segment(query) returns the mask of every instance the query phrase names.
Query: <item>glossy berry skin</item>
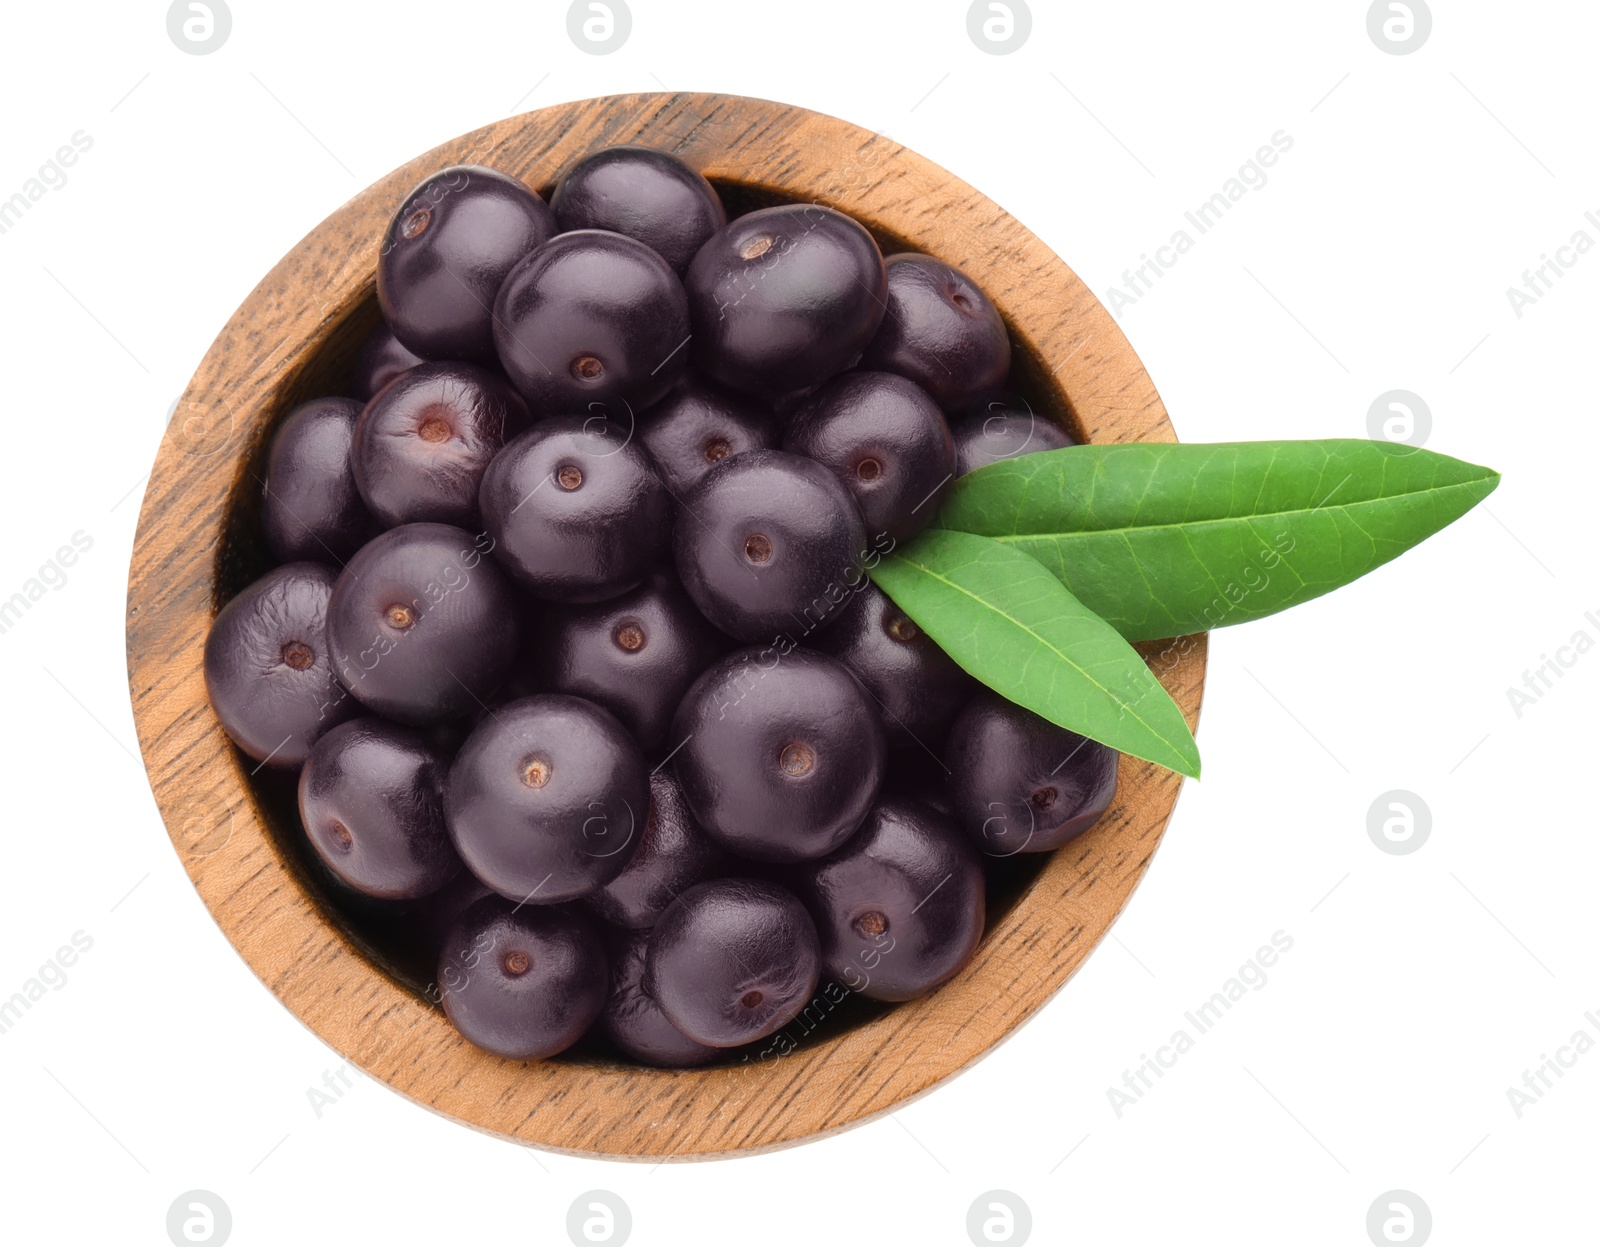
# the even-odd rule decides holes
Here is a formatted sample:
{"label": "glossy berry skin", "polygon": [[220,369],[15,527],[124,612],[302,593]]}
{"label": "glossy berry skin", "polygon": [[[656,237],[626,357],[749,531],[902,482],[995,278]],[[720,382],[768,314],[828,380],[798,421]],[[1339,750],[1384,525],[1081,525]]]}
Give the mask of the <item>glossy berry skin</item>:
{"label": "glossy berry skin", "polygon": [[544,612],[531,646],[530,673],[539,687],[588,698],[612,712],[648,753],[662,747],[683,694],[698,674],[732,645],[707,622],[673,579],[663,575],[617,597],[593,605],[552,608]]}
{"label": "glossy berry skin", "polygon": [[515,177],[481,166],[453,166],[433,175],[410,193],[391,221],[383,241],[377,272],[377,295],[386,320],[398,342],[422,358],[492,362],[496,356],[491,313],[500,287],[517,262],[556,233],[555,218],[543,200]]}
{"label": "glossy berry skin", "polygon": [[446,759],[416,731],[378,718],[365,717],[345,722],[322,736],[315,744],[300,774],[298,798],[302,823],[311,844],[327,867],[344,883],[365,895],[391,900],[414,899],[440,890],[460,872],[461,865],[446,831],[443,806],[443,784],[447,770]]}
{"label": "glossy berry skin", "polygon": [[753,400],[689,376],[641,420],[639,435],[655,463],[661,479],[674,498],[681,499],[715,464],[750,450],[777,447],[779,434],[776,420],[760,411]]}
{"label": "glossy berry skin", "polygon": [[581,230],[561,234],[526,256],[508,276],[494,303],[494,336],[501,365],[537,415],[604,414],[626,422],[664,396],[682,374],[687,361],[688,307],[682,284],[664,259],[648,246],[624,235],[602,230]]}
{"label": "glossy berry skin", "polygon": [[606,1001],[610,975],[601,937],[592,920],[576,909],[521,906],[500,897],[491,897],[471,905],[446,938],[438,960],[438,990],[446,1015],[465,1039],[489,1053],[513,1060],[535,1060],[550,1057],[570,1047],[589,1029]]}
{"label": "glossy berry skin", "polygon": [[1049,417],[1034,412],[1029,404],[1019,396],[1003,392],[994,392],[962,407],[951,416],[950,425],[956,453],[956,473],[960,476],[993,462],[1032,453],[1078,445],[1076,439]]}
{"label": "glossy berry skin", "polygon": [[941,648],[882,591],[868,583],[855,592],[838,620],[817,634],[810,644],[844,663],[869,692],[883,718],[889,744],[920,753],[939,752],[956,714],[979,687]]}
{"label": "glossy berry skin", "polygon": [[790,423],[783,442],[783,450],[812,458],[830,468],[857,500],[869,537],[884,535],[899,545],[930,525],[954,476],[955,458],[950,431],[936,403],[912,381],[888,372],[852,371],[828,381],[803,405]]}
{"label": "glossy berry skin", "polygon": [[612,715],[590,702],[562,695],[536,695],[500,707],[480,723],[456,755],[446,787],[446,819],[459,854],[475,875],[502,895],[536,907],[590,895],[620,875],[639,848],[649,808],[650,789],[644,756]]}
{"label": "glossy berry skin", "polygon": [[263,496],[262,524],[269,548],[280,562],[308,560],[341,565],[379,529],[359,494],[351,465],[351,445],[361,405],[349,399],[323,398],[301,404],[284,419],[275,433],[268,451]]}
{"label": "glossy berry skin", "polygon": [[737,855],[761,861],[794,862],[821,857],[841,845],[859,825],[876,796],[885,769],[886,745],[872,701],[848,670],[834,660],[808,649],[751,648],[728,655],[703,673],[686,696],[673,725],[673,738],[684,742],[671,761],[691,810],[710,837]]}
{"label": "glossy berry skin", "polygon": [[414,522],[440,522],[477,530],[478,489],[487,465],[508,439],[524,431],[530,420],[526,405],[503,379],[471,364],[435,361],[417,366],[394,379],[363,409],[355,431],[352,459],[356,483],[369,509],[385,527]]}
{"label": "glossy berry skin", "polygon": [[651,927],[674,898],[689,887],[726,872],[728,857],[697,825],[674,775],[669,769],[658,769],[650,775],[650,806],[639,848],[627,867],[611,882],[588,898],[588,903],[606,921],[622,928],[645,929]]}
{"label": "glossy berry skin", "polygon": [[695,170],[669,153],[621,144],[587,155],[565,176],[550,199],[560,230],[600,229],[628,235],[657,252],[680,278],[701,246],[726,223],[726,214],[715,189]]}
{"label": "glossy berry skin", "polygon": [[984,931],[985,881],[981,857],[955,820],[922,804],[889,797],[877,803],[855,835],[829,857],[794,870],[791,882],[816,921],[825,971],[852,990],[876,1000],[903,1001],[918,997],[949,979],[969,961]]}
{"label": "glossy berry skin", "polygon": [[421,522],[390,529],[363,547],[350,561],[335,586],[329,606],[328,639],[340,680],[368,709],[413,726],[458,717],[479,710],[507,675],[517,640],[513,590],[501,569],[482,553],[478,539],[460,528]]}
{"label": "glossy berry skin", "polygon": [[368,402],[376,393],[402,373],[424,362],[422,358],[401,345],[386,322],[380,321],[366,338],[355,359],[348,389],[351,396],[361,404]]}
{"label": "glossy berry skin", "polygon": [[950,772],[950,794],[966,830],[982,851],[993,856],[1054,850],[1091,827],[1109,806],[1116,792],[1118,752],[1060,727],[986,689],[969,702],[953,724],[943,757]]}
{"label": "glossy berry skin", "polygon": [[690,1039],[713,1048],[732,1047],[770,1035],[791,1021],[811,999],[821,974],[817,931],[803,904],[787,890],[762,880],[728,878],[702,883],[684,892],[662,915],[649,936],[646,981],[667,1019]]}
{"label": "glossy berry skin", "polygon": [[861,367],[895,372],[917,383],[947,410],[1005,383],[1011,365],[1010,339],[1003,321],[989,298],[958,269],[923,254],[904,253],[891,256],[886,263],[887,308],[877,333],[863,354]]}
{"label": "glossy berry skin", "polygon": [[249,756],[277,768],[299,767],[320,734],[360,711],[335,678],[327,626],[336,573],[323,564],[300,562],[281,566],[248,586],[219,610],[206,639],[203,664],[209,700],[227,735]]}
{"label": "glossy berry skin", "polygon": [[809,459],[778,451],[754,450],[717,464],[688,494],[673,536],[674,559],[683,585],[702,613],[719,629],[743,641],[766,640],[781,634],[803,637],[836,615],[849,590],[863,582],[861,561],[869,546],[859,510],[848,490],[827,468]]}
{"label": "glossy berry skin", "polygon": [[570,603],[602,602],[637,586],[663,558],[670,530],[671,501],[646,452],[621,429],[600,418],[562,417],[546,419],[506,445],[491,463],[480,486],[479,510],[499,561],[518,582],[538,597]]}
{"label": "glossy berry skin", "polygon": [[595,1027],[598,1036],[625,1056],[648,1065],[665,1068],[691,1068],[706,1065],[721,1056],[721,1049],[692,1040],[673,1025],[645,987],[648,930],[612,930],[605,933],[611,970],[610,991]]}
{"label": "glossy berry skin", "polygon": [[852,365],[872,338],[882,318],[886,291],[884,262],[875,241],[859,223],[834,210],[808,203],[760,209],[735,219],[704,245],[691,264],[685,279],[694,331],[692,347],[697,367],[719,382],[752,393],[775,394],[812,387]]}

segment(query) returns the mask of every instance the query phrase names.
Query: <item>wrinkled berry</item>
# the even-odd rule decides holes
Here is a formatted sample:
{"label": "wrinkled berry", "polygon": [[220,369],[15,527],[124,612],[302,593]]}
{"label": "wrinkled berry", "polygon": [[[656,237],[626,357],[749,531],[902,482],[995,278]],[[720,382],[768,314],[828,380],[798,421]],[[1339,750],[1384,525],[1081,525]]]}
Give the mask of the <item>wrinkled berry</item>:
{"label": "wrinkled berry", "polygon": [[667,152],[620,144],[585,156],[562,178],[550,201],[561,230],[601,229],[626,235],[657,251],[680,278],[701,246],[726,223],[726,215],[715,189],[695,170]]}
{"label": "wrinkled berry", "polygon": [[862,820],[876,795],[885,768],[886,750],[878,717],[866,692],[842,664],[814,651],[751,648],[730,654],[703,673],[685,697],[672,727],[672,741],[681,743],[671,761],[690,807],[705,832],[733,853],[760,861],[793,862],[822,856],[842,844]]}
{"label": "wrinkled berry", "polygon": [[539,597],[571,603],[597,602],[614,597],[640,584],[664,554],[670,531],[670,500],[647,453],[622,430],[601,418],[548,418],[505,446],[486,470],[479,492],[479,508],[497,559],[519,583]]}
{"label": "wrinkled berry", "polygon": [[625,928],[649,928],[680,892],[725,870],[729,863],[726,853],[697,825],[672,771],[658,768],[650,777],[650,804],[641,844],[626,868],[611,882],[588,897],[588,902],[604,920]]}
{"label": "wrinkled berry", "polygon": [[932,639],[883,592],[868,583],[855,592],[837,621],[818,633],[810,643],[844,663],[871,694],[883,716],[889,744],[923,753],[938,752],[957,713],[979,687]]}
{"label": "wrinkled berry", "polygon": [[299,810],[309,840],[327,867],[347,885],[367,895],[387,899],[410,899],[438,891],[460,871],[460,863],[446,831],[443,807],[443,785],[447,768],[445,760],[418,732],[377,718],[363,718],[343,723],[322,736],[313,747],[299,778]]}
{"label": "wrinkled berry", "polygon": [[960,476],[993,462],[1036,452],[1064,448],[1078,444],[1073,436],[1060,425],[1042,414],[1035,413],[1027,401],[1014,394],[996,392],[965,405],[951,415],[950,426],[956,453],[956,473]]}
{"label": "wrinkled berry", "polygon": [[521,398],[500,378],[471,364],[439,362],[422,364],[396,378],[366,406],[356,426],[352,455],[355,478],[363,500],[385,527],[420,521],[447,523],[476,530],[479,483],[489,463],[506,441],[526,429],[530,416]]}
{"label": "wrinkled berry", "polygon": [[499,707],[480,723],[456,755],[446,787],[446,819],[458,852],[475,875],[504,896],[529,905],[546,905],[589,895],[618,877],[638,850],[649,809],[650,789],[644,756],[612,715],[592,703],[563,695],[537,695]]}
{"label": "wrinkled berry", "polygon": [[875,241],[859,223],[839,212],[813,204],[794,204],[756,210],[732,221],[701,248],[684,277],[695,334],[692,347],[697,365],[714,379],[738,389],[767,395],[811,387],[852,365],[875,334],[884,312],[886,289],[884,262]]}
{"label": "wrinkled berry", "polygon": [[722,879],[697,885],[681,895],[662,915],[648,938],[646,984],[669,1021],[687,1037],[713,1048],[731,1047],[770,1035],[793,1019],[812,997],[820,975],[818,932],[802,904],[791,893],[771,883],[746,879]]}
{"label": "wrinkled berry", "polygon": [[531,643],[530,674],[541,687],[587,698],[612,711],[647,752],[655,750],[665,741],[673,716],[686,690],[703,669],[732,645],[701,616],[678,584],[668,576],[657,576],[642,586],[599,604],[548,608]]}
{"label": "wrinkled berry", "polygon": [[325,397],[299,405],[284,419],[274,434],[268,453],[263,491],[262,525],[271,551],[282,562],[308,560],[341,565],[378,531],[378,525],[359,495],[351,463],[351,446],[361,406],[352,400]]}
{"label": "wrinkled berry", "polygon": [[663,258],[646,245],[624,235],[602,230],[580,230],[559,235],[526,256],[507,277],[494,304],[494,335],[501,363],[536,415],[604,414],[627,422],[665,395],[683,373],[690,333],[687,302],[681,282]]}
{"label": "wrinkled berry", "polygon": [[1116,792],[1118,753],[1107,746],[1063,729],[985,688],[967,704],[954,723],[944,752],[952,797],[966,830],[984,852],[996,856],[1053,850],[1090,828],[1107,810]]}
{"label": "wrinkled berry", "polygon": [[335,677],[327,625],[335,579],[335,571],[319,563],[297,562],[274,569],[235,596],[218,612],[206,639],[203,666],[209,700],[228,736],[250,757],[279,768],[299,767],[320,734],[360,711]]}
{"label": "wrinkled berry", "polygon": [[932,523],[950,483],[954,480],[955,457],[950,431],[936,403],[914,383],[893,373],[852,371],[827,382],[798,410],[784,437],[783,450],[815,459],[834,472],[859,504],[869,536],[885,535],[896,544],[905,542]]}
{"label": "wrinkled berry", "polygon": [[796,868],[791,876],[796,890],[816,921],[825,970],[847,987],[875,1000],[912,1000],[948,980],[967,963],[981,938],[985,916],[984,872],[979,854],[954,820],[916,802],[890,798],[876,803],[862,827],[839,849],[822,860]]}
{"label": "wrinkled berry", "polygon": [[497,293],[516,263],[556,233],[556,222],[546,203],[518,179],[487,167],[460,165],[442,170],[416,187],[397,210],[385,235],[377,270],[377,296],[392,333],[401,344],[423,358],[491,362],[496,358],[492,318]]}
{"label": "wrinkled berry", "polygon": [[481,550],[479,540],[464,530],[443,524],[419,523],[392,528],[364,546],[349,562],[335,585],[328,610],[328,640],[339,679],[361,703],[380,714],[412,725],[459,717],[480,709],[508,672],[517,638],[513,590],[502,572]]}
{"label": "wrinkled berry", "polygon": [[924,254],[904,253],[889,257],[886,263],[887,305],[881,326],[863,354],[862,367],[896,373],[913,380],[948,410],[1006,382],[1010,366],[1010,341],[1005,325],[990,299],[958,269]]}
{"label": "wrinkled berry", "polygon": [[780,634],[802,638],[836,615],[850,590],[864,582],[861,560],[867,552],[867,537],[858,508],[846,488],[828,469],[809,459],[777,451],[755,450],[729,459],[710,470],[687,495],[673,537],[675,562],[684,587],[704,615],[723,632],[746,641],[766,640]]}
{"label": "wrinkled berry", "polygon": [[687,378],[640,421],[640,435],[671,495],[680,500],[714,465],[750,450],[776,447],[780,436],[776,419],[761,412],[752,400],[694,378]]}
{"label": "wrinkled berry", "polygon": [[596,1034],[622,1054],[649,1065],[667,1068],[689,1068],[706,1065],[721,1056],[721,1049],[696,1042],[675,1027],[646,988],[648,930],[623,931],[614,929],[606,934],[611,970],[611,990],[596,1024]]}
{"label": "wrinkled berry", "polygon": [[609,988],[608,969],[602,941],[593,921],[576,909],[523,907],[501,897],[490,897],[470,906],[447,937],[438,959],[438,990],[446,1015],[465,1039],[491,1054],[514,1060],[534,1060],[552,1056],[571,1046],[588,1030],[604,1005]]}

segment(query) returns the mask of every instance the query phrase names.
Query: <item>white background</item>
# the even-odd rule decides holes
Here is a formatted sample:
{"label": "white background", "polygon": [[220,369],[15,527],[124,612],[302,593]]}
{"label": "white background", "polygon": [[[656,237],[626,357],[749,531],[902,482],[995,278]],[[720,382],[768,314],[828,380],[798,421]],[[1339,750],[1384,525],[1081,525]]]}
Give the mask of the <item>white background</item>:
{"label": "white background", "polygon": [[[633,1243],[962,1243],[973,1198],[999,1187],[1027,1202],[1037,1243],[1365,1243],[1368,1206],[1395,1187],[1422,1197],[1440,1243],[1591,1241],[1600,1053],[1588,1053],[1518,1118],[1505,1093],[1580,1028],[1600,1040],[1600,965],[1595,935],[1594,701],[1600,654],[1587,654],[1519,718],[1505,692],[1581,629],[1600,641],[1593,510],[1597,406],[1587,385],[1600,303],[1600,253],[1588,254],[1519,319],[1504,293],[1600,211],[1593,100],[1596,5],[1435,3],[1432,37],[1413,55],[1386,55],[1367,37],[1365,2],[1035,3],[1032,38],[1013,55],[986,55],[967,37],[965,2],[633,3],[632,37],[613,55],[586,55],[566,36],[565,3],[233,1],[232,37],[212,55],[185,55],[167,38],[164,2],[8,6],[1,78],[0,199],[13,193],[78,130],[94,145],[0,242],[5,441],[0,598],[10,596],[80,529],[94,546],[0,642],[7,714],[0,998],[19,988],[80,929],[94,945],[0,1042],[0,1168],[8,1242],[164,1243],[168,1205],[195,1187],[228,1203],[235,1244],[470,1241],[565,1244],[568,1205],[593,1187],[616,1192],[633,1211]],[[342,1063],[260,986],[211,922],[168,843],[137,755],[123,657],[125,579],[143,482],[171,405],[225,318],[266,270],[334,207],[403,160],[471,127],[560,100],[661,88],[730,91],[794,102],[887,132],[983,190],[1028,225],[1102,296],[1280,129],[1294,145],[1256,189],[1121,318],[1186,440],[1365,435],[1371,401],[1395,387],[1421,394],[1432,411],[1431,448],[1504,471],[1500,491],[1445,533],[1350,588],[1284,615],[1215,636],[1201,734],[1207,778],[1187,786],[1151,872],[1111,937],[1038,1020],[953,1084],[875,1124],[771,1156],[657,1168],[536,1153],[459,1128],[362,1078],[317,1117],[306,1092]],[[1295,943],[1254,990],[1119,1119],[1106,1093],[1280,929]],[[1367,834],[1368,806],[1389,789],[1414,791],[1432,811],[1432,837],[1414,854],[1381,853]]]}

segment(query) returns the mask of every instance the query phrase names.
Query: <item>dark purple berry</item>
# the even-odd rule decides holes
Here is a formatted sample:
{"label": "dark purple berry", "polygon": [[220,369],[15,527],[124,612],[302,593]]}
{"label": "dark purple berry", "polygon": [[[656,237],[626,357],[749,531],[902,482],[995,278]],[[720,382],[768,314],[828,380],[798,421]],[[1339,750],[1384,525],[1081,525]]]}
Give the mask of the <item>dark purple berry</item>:
{"label": "dark purple berry", "polygon": [[329,609],[329,642],[340,681],[366,706],[384,716],[415,725],[462,716],[480,708],[507,675],[517,640],[514,593],[503,572],[482,552],[482,541],[464,530],[443,524],[419,523],[392,528],[367,544],[350,560],[335,587]]}
{"label": "dark purple berry", "polygon": [[424,362],[422,358],[401,345],[386,322],[380,321],[368,335],[354,361],[349,389],[350,395],[364,405],[386,385],[402,373]]}
{"label": "dark purple berry", "polygon": [[869,583],[855,592],[837,621],[817,634],[810,643],[843,662],[868,690],[882,715],[890,744],[926,753],[940,751],[954,717],[979,686],[931,638],[884,593]]}
{"label": "dark purple berry", "polygon": [[950,776],[941,758],[921,749],[898,749],[891,752],[880,794],[881,798],[899,798],[919,803],[949,817],[959,820],[950,790]]}
{"label": "dark purple berry", "polygon": [[813,650],[772,648],[739,650],[714,664],[691,687],[673,724],[672,741],[681,743],[671,761],[687,802],[705,831],[734,854],[758,860],[790,863],[823,856],[842,844],[859,824],[876,796],[885,769],[886,751],[878,716],[869,697],[844,666]]}
{"label": "dark purple berry", "polygon": [[794,416],[783,441],[783,450],[813,458],[834,472],[859,504],[869,536],[884,534],[898,545],[930,525],[954,476],[955,458],[950,431],[936,403],[914,383],[893,373],[853,371],[834,378],[818,390]]}
{"label": "dark purple berry", "polygon": [[492,318],[497,292],[516,263],[557,232],[555,219],[546,203],[518,179],[487,167],[462,165],[443,169],[412,190],[389,224],[378,261],[377,294],[389,327],[402,345],[423,358],[491,362],[496,358]]}
{"label": "dark purple berry", "polygon": [[993,462],[1026,454],[1078,445],[1077,440],[1059,424],[1044,415],[1035,413],[1025,399],[1013,394],[995,392],[959,408],[949,419],[956,455],[956,471],[958,477]]}
{"label": "dark purple berry", "polygon": [[779,427],[773,418],[760,412],[750,400],[694,378],[687,378],[640,421],[640,435],[670,493],[679,500],[716,464],[750,450],[776,447]]}
{"label": "dark purple berry", "polygon": [[616,878],[629,864],[641,841],[650,802],[648,771],[642,753],[612,715],[590,702],[562,695],[538,695],[502,706],[483,720],[461,748],[451,768],[446,790],[446,819],[458,852],[475,875],[502,895],[530,905],[546,905],[590,895]]}
{"label": "dark purple berry", "polygon": [[358,492],[351,465],[352,441],[361,406],[352,400],[326,397],[299,405],[286,417],[275,432],[268,452],[263,493],[263,529],[271,551],[280,562],[307,560],[342,564],[379,530]]}
{"label": "dark purple berry", "polygon": [[328,868],[347,885],[367,895],[392,900],[412,899],[437,891],[459,873],[461,865],[446,830],[443,807],[443,787],[447,761],[414,730],[376,718],[359,718],[342,724],[322,736],[313,747],[299,778],[299,806],[302,822],[310,842]]}
{"label": "dark purple berry", "polygon": [[886,292],[884,262],[875,241],[859,223],[841,213],[813,204],[793,204],[757,210],[732,221],[700,249],[684,278],[695,335],[692,347],[697,365],[714,379],[739,389],[767,395],[811,387],[852,365],[875,334],[884,311]]}
{"label": "dark purple berry", "polygon": [[982,936],[985,916],[984,872],[980,855],[953,819],[912,801],[890,798],[877,802],[860,829],[841,848],[823,860],[794,869],[792,884],[816,921],[825,970],[850,989],[876,1000],[901,1001],[918,997],[949,979],[967,963]]}
{"label": "dark purple berry", "polygon": [[965,828],[983,852],[996,856],[1054,850],[1088,829],[1106,812],[1116,792],[1118,752],[1053,724],[985,688],[969,703],[954,722],[944,753],[953,801]]}
{"label": "dark purple berry", "polygon": [[352,454],[356,483],[369,509],[385,527],[424,521],[453,524],[476,531],[478,492],[483,472],[505,442],[525,430],[530,418],[525,404],[503,379],[473,365],[453,362],[424,363],[395,379],[368,404],[357,423]]}
{"label": "dark purple berry", "polygon": [[648,1065],[666,1068],[690,1068],[705,1065],[721,1056],[721,1050],[692,1040],[672,1024],[645,987],[648,930],[612,930],[607,941],[611,972],[610,992],[595,1027],[598,1035],[622,1054]]}
{"label": "dark purple berry", "polygon": [[400,938],[405,945],[422,953],[430,963],[436,960],[447,936],[468,908],[485,897],[497,895],[468,871],[463,869],[441,889],[399,908],[390,925],[404,928]]}
{"label": "dark purple berry", "polygon": [[674,580],[660,575],[640,587],[599,604],[548,608],[530,646],[530,673],[540,687],[587,698],[612,711],[647,752],[656,750],[665,740],[676,709],[690,683],[731,644],[704,619]]}
{"label": "dark purple berry", "polygon": [[727,222],[725,212],[716,192],[700,173],[669,153],[621,144],[587,155],[561,180],[550,201],[561,230],[600,229],[627,235],[656,251],[680,277],[702,245]]}
{"label": "dark purple berry", "polygon": [[632,860],[618,877],[587,899],[600,917],[622,928],[649,928],[676,896],[691,886],[720,874],[728,864],[726,854],[697,825],[672,772],[659,768],[650,775],[650,805],[640,845]]}
{"label": "dark purple berry", "polygon": [[577,910],[520,906],[501,897],[490,897],[469,907],[445,941],[438,963],[438,989],[446,1015],[465,1039],[491,1054],[514,1060],[536,1060],[552,1056],[571,1046],[589,1029],[605,1003],[609,988],[608,968],[601,938],[592,920]]}
{"label": "dark purple berry", "polygon": [[228,736],[250,757],[278,768],[298,768],[321,733],[360,711],[336,679],[327,626],[336,573],[323,564],[299,562],[276,568],[243,590],[220,609],[206,639],[203,665],[209,700]]}
{"label": "dark purple berry", "polygon": [[495,302],[495,340],[502,365],[536,415],[604,414],[626,422],[664,396],[679,378],[687,361],[688,309],[682,284],[663,258],[646,245],[624,235],[599,229],[561,234],[525,257],[508,276]]}
{"label": "dark purple berry", "polygon": [[637,586],[661,560],[669,537],[671,501],[647,454],[625,431],[603,419],[575,417],[548,418],[505,446],[486,471],[479,493],[480,512],[499,561],[518,581],[538,597],[574,603],[604,601]]}
{"label": "dark purple berry", "polygon": [[866,578],[860,564],[867,551],[867,537],[855,499],[831,471],[810,459],[777,451],[755,449],[716,465],[687,495],[672,537],[675,561],[682,583],[702,613],[723,632],[746,641],[766,640],[780,634],[803,637],[835,615],[850,592]]}
{"label": "dark purple berry", "polygon": [[960,271],[930,256],[902,252],[887,259],[887,310],[875,336],[863,354],[862,367],[897,373],[917,383],[947,410],[1005,383],[1010,367],[1010,341],[1004,322],[988,297]]}
{"label": "dark purple berry", "polygon": [[682,894],[662,915],[648,939],[645,983],[670,1022],[690,1039],[715,1048],[731,1047],[768,1036],[790,1022],[811,999],[821,974],[817,929],[799,899],[770,882],[729,878],[699,884]]}

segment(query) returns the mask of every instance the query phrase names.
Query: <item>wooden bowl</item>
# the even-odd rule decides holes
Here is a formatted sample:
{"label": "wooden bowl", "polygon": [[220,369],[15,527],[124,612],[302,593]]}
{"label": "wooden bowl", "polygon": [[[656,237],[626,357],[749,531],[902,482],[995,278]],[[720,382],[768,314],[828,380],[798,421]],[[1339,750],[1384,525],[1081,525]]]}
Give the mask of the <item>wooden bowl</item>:
{"label": "wooden bowl", "polygon": [[[983,1056],[1051,999],[1107,931],[1149,863],[1180,788],[1176,774],[1124,757],[1116,803],[1093,830],[1054,854],[1011,860],[978,954],[955,979],[931,995],[891,1009],[819,1001],[756,1055],[703,1071],[661,1071],[583,1055],[527,1064],[495,1058],[468,1045],[422,994],[425,972],[401,966],[318,874],[294,815],[292,785],[255,768],[229,743],[206,699],[202,646],[218,606],[270,565],[259,532],[259,467],[273,422],[303,399],[341,391],[356,347],[378,317],[374,290],[378,243],[387,221],[408,189],[441,166],[477,161],[518,175],[545,194],[584,153],[628,142],[672,151],[706,173],[736,211],[788,200],[820,201],[862,220],[887,251],[918,249],[958,265],[993,297],[1014,337],[1016,386],[1043,412],[1096,443],[1175,439],[1153,383],[1110,316],[1069,268],[998,206],[940,168],[881,135],[796,107],[732,96],[663,93],[607,97],[548,108],[497,123],[435,148],[360,193],[313,230],[250,293],[201,362],[167,429],[142,507],[129,581],[127,639],[132,706],[152,787],[177,852],[219,925],[257,975],[300,1020],[370,1075],[441,1114],[514,1141],[580,1154],[639,1159],[699,1158],[772,1149],[867,1121],[931,1089]],[[1165,685],[1194,724],[1203,686],[1205,636],[1145,648]]]}

